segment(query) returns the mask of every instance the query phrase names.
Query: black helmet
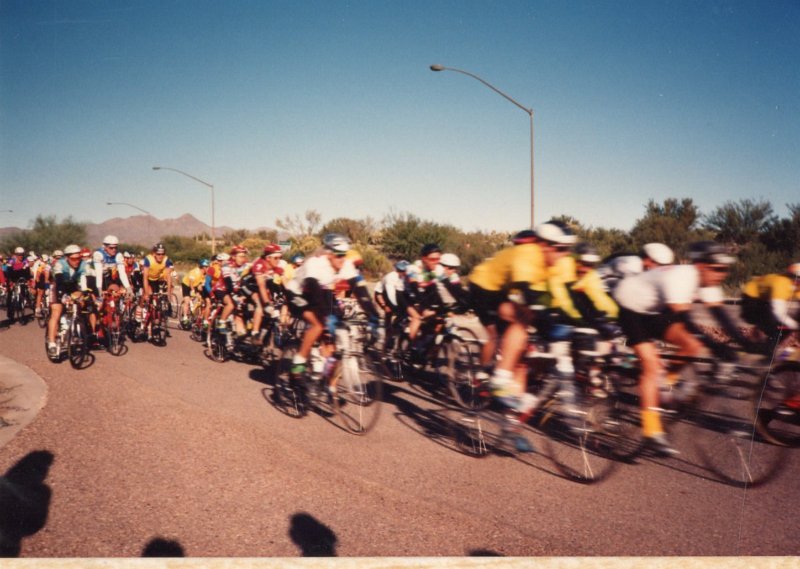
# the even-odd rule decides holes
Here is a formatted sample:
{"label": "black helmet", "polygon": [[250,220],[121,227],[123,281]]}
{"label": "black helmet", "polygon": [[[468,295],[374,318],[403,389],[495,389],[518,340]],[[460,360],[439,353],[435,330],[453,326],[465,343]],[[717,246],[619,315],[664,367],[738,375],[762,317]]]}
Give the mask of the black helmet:
{"label": "black helmet", "polygon": [[343,255],[350,250],[350,243],[346,236],[335,233],[328,233],[323,238],[323,244],[324,248],[336,254]]}
{"label": "black helmet", "polygon": [[420,255],[422,257],[426,257],[434,253],[441,253],[442,249],[438,244],[432,243],[427,243],[421,248]]}
{"label": "black helmet", "polygon": [[164,243],[158,242],[152,248],[152,252],[155,253],[165,253],[165,248],[163,244]]}
{"label": "black helmet", "polygon": [[522,244],[531,243],[535,242],[536,238],[536,234],[532,229],[527,229],[519,232],[513,236],[512,241],[515,245]]}
{"label": "black helmet", "polygon": [[712,241],[701,241],[690,244],[688,254],[689,260],[693,263],[697,263],[721,265],[729,265],[734,263],[736,259],[730,253],[729,248],[722,244]]}

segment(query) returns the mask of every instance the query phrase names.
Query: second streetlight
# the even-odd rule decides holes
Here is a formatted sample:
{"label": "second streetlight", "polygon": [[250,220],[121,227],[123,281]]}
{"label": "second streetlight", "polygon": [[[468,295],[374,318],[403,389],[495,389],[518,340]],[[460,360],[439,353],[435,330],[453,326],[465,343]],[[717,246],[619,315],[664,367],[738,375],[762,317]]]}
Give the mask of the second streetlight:
{"label": "second streetlight", "polygon": [[212,251],[212,255],[216,254],[215,223],[215,212],[214,189],[214,185],[204,181],[196,177],[181,170],[169,167],[153,166],[152,170],[169,170],[181,174],[198,182],[210,188],[211,192],[211,231]]}

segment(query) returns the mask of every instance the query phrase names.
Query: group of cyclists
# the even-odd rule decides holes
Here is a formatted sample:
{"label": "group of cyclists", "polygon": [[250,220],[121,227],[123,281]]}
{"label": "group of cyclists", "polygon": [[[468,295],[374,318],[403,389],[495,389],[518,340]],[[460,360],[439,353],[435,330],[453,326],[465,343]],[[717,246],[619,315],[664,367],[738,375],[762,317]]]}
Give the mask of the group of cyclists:
{"label": "group of cyclists", "polygon": [[[555,360],[554,371],[564,391],[574,389],[575,371],[569,349],[562,349],[574,327],[592,328],[605,339],[623,336],[640,363],[639,389],[642,433],[650,449],[661,455],[677,454],[664,433],[660,412],[660,391],[681,373],[681,360],[667,364],[660,355],[659,345],[662,341],[677,347],[678,356],[696,357],[706,347],[722,362],[733,362],[737,356],[731,344],[753,353],[770,353],[785,330],[798,330],[798,322],[793,312],[800,297],[800,261],[790,264],[784,273],[755,277],[742,287],[741,317],[763,333],[760,342],[744,335],[725,309],[722,285],[735,258],[724,245],[707,240],[690,245],[686,262],[681,265],[668,245],[649,242],[640,252],[603,259],[590,243],[580,242],[568,226],[554,220],[517,233],[506,248],[474,267],[462,283],[460,258],[434,243],[424,244],[416,260],[399,259],[370,292],[362,272],[362,258],[344,235],[326,234],[321,247],[307,257],[297,254],[286,261],[281,246],[269,242],[252,263],[243,245],[199,262],[181,280],[184,319],[192,298],[200,297],[205,327],[215,326],[232,347],[235,341],[261,345],[265,319],[298,319],[306,323],[291,365],[291,379],[302,383],[307,376],[309,355],[317,343],[324,358],[335,350],[325,331],[333,329],[342,315],[341,298],[350,297],[360,308],[389,358],[398,334],[407,334],[411,357],[419,347],[420,331],[425,322],[447,311],[473,311],[485,330],[476,377],[507,410],[504,434],[520,453],[534,450],[519,428],[541,403],[527,390],[527,372],[522,355],[528,347],[528,331],[533,325],[548,341]],[[137,297],[142,308],[154,291],[172,292],[173,266],[160,242],[140,261],[127,252],[118,252],[118,239],[110,234],[94,252],[75,245],[35,259],[19,247],[3,265],[3,280],[28,279],[37,293],[37,311],[44,293],[51,293],[48,351],[55,350],[55,336],[64,297],[97,299],[106,290]],[[707,335],[693,317],[692,303],[702,302],[730,340],[724,343]],[[214,322],[209,321],[212,302],[222,307]]]}

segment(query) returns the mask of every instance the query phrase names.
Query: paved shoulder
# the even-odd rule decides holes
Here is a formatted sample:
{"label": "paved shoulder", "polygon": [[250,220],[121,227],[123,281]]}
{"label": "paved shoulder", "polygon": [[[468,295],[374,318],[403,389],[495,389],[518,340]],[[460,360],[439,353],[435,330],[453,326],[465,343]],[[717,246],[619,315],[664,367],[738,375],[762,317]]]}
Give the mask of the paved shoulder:
{"label": "paved shoulder", "polygon": [[18,363],[12,359],[0,355],[0,448],[10,441],[17,433],[32,421],[44,406],[46,402],[48,388],[44,380],[30,368]]}

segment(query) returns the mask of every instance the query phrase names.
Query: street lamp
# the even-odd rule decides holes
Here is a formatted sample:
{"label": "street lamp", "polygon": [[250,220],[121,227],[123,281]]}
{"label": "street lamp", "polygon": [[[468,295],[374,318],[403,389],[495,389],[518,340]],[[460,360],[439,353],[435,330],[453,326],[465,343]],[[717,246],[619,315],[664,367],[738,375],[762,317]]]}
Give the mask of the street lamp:
{"label": "street lamp", "polygon": [[157,166],[153,166],[152,170],[169,170],[181,174],[198,182],[210,188],[211,192],[211,227],[212,249],[212,255],[216,255],[215,225],[215,212],[214,189],[213,185],[183,171],[174,168]]}
{"label": "street lamp", "polygon": [[140,211],[147,215],[152,215],[151,213],[139,207],[129,203],[125,202],[107,202],[107,205],[123,205],[131,207]]}
{"label": "street lamp", "polygon": [[445,70],[457,72],[473,78],[477,80],[499,94],[529,115],[530,121],[530,149],[531,147],[530,161],[531,165],[530,170],[530,228],[534,229],[534,128],[533,117],[534,113],[532,108],[527,108],[508,95],[478,76],[466,71],[437,64],[434,64],[429,67],[434,72],[446,71]]}

